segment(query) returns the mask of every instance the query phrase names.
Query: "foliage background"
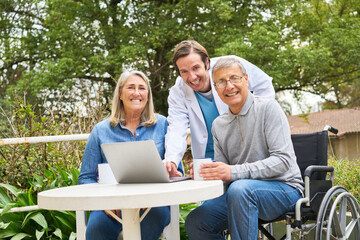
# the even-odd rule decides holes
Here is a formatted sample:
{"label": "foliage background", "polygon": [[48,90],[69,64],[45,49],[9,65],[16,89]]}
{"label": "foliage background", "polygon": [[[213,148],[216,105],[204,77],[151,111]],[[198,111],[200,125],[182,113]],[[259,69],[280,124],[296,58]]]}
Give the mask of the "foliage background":
{"label": "foliage background", "polygon": [[360,100],[359,92],[360,54],[360,20],[359,16],[360,2],[355,0],[171,0],[0,0],[0,100],[0,107],[13,98],[14,93],[21,95],[26,94],[27,101],[33,106],[46,97],[48,107],[65,111],[73,111],[75,102],[91,103],[92,99],[98,97],[94,93],[101,88],[101,98],[104,104],[108,103],[115,83],[122,71],[131,68],[136,68],[145,72],[150,77],[155,98],[155,105],[158,112],[167,115],[167,98],[169,87],[173,85],[176,75],[170,60],[175,45],[184,39],[195,39],[206,47],[211,57],[227,54],[233,54],[243,57],[261,68],[272,77],[275,90],[279,92],[284,90],[307,91],[320,95],[326,100],[324,108],[337,108],[359,106]]}

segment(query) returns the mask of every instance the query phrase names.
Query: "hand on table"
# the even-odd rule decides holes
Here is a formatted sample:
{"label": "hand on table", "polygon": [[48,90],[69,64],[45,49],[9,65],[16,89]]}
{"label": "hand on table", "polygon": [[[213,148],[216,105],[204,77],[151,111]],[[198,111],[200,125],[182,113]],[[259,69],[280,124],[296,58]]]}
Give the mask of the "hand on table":
{"label": "hand on table", "polygon": [[169,162],[164,162],[164,166],[170,178],[171,177],[180,177],[182,176],[181,172],[177,171],[177,166],[174,162],[168,161]]}

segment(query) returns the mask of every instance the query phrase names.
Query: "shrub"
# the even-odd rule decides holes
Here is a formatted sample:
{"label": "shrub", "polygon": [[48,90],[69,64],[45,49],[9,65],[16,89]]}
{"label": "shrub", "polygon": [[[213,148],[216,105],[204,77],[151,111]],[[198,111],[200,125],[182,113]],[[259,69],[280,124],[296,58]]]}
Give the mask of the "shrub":
{"label": "shrub", "polygon": [[44,175],[47,177],[44,179],[36,174],[29,182],[30,186],[30,190],[25,191],[17,188],[8,184],[0,183],[0,208],[5,209],[0,216],[0,239],[41,239],[45,238],[50,239],[76,239],[76,217],[74,212],[64,211],[59,211],[37,210],[29,212],[7,213],[11,208],[36,205],[37,201],[37,193],[41,191],[59,187],[68,186],[76,184],[79,174],[79,170],[71,168],[66,171],[59,167],[57,167],[56,173],[53,169],[45,170]]}
{"label": "shrub", "polygon": [[328,163],[328,165],[333,166],[335,171],[334,181],[333,185],[337,185],[342,186],[356,198],[360,201],[360,160],[347,160],[349,159],[338,160],[334,158],[329,158]]}
{"label": "shrub", "polygon": [[[49,170],[49,166],[58,166],[64,169],[67,167],[79,168],[82,158],[85,145],[85,141],[74,141],[70,142],[63,142],[34,144],[14,145],[0,146],[0,182],[5,183],[25,189],[30,188],[27,179],[34,175],[45,177],[44,170]],[[54,112],[50,109],[46,109],[42,112],[34,106],[25,104],[25,101],[20,100],[11,106],[12,112],[7,114],[2,108],[1,115],[10,114],[5,116],[8,121],[9,128],[12,134],[0,132],[4,137],[11,138],[42,136],[62,135],[84,133],[89,133],[94,125],[103,118],[103,114],[99,113],[105,113],[105,107],[101,107],[89,109],[88,113],[82,116],[75,109],[73,113]]]}

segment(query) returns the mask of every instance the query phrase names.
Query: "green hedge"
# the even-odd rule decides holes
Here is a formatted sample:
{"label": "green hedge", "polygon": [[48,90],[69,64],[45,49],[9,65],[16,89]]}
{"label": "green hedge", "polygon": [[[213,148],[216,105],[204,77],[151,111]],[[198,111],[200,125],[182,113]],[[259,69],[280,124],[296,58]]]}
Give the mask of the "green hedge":
{"label": "green hedge", "polygon": [[333,166],[335,170],[334,182],[333,185],[337,185],[342,186],[353,195],[360,203],[360,160],[347,160],[349,159],[338,160],[334,158],[329,158],[328,163],[328,165]]}
{"label": "green hedge", "polygon": [[[49,170],[49,166],[58,166],[62,169],[69,167],[76,168],[80,167],[86,142],[84,141],[73,141],[69,142],[62,142],[35,144],[28,144],[0,146],[0,182],[9,184],[27,190],[30,186],[27,180],[36,174],[45,178],[44,169]],[[0,138],[17,138],[43,136],[66,135],[85,133],[90,133],[91,129],[97,122],[101,121],[102,117],[99,113],[106,111],[93,109],[83,116],[74,109],[74,113],[67,113],[55,112],[49,109],[40,110],[35,106],[25,104],[23,101],[19,100],[18,102],[13,104],[5,117],[8,121],[8,127],[9,131],[5,132],[0,128]],[[3,109],[0,115],[6,114]]]}

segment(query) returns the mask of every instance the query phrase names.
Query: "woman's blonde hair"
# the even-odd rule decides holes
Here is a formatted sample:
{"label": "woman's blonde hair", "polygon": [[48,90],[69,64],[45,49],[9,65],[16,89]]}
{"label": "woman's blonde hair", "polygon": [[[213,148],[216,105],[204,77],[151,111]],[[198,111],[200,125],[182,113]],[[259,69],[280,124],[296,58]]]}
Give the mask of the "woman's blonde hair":
{"label": "woman's blonde hair", "polygon": [[126,123],[125,112],[123,103],[120,98],[121,92],[127,80],[131,76],[136,75],[142,78],[145,82],[147,87],[148,93],[148,100],[146,105],[142,113],[141,112],[141,117],[140,121],[143,126],[150,126],[156,124],[157,120],[154,110],[154,108],[151,88],[150,85],[150,81],[143,72],[134,70],[135,71],[126,71],[122,73],[118,81],[115,89],[113,97],[112,104],[110,119],[110,123],[114,128],[119,122],[123,125],[127,124]]}

